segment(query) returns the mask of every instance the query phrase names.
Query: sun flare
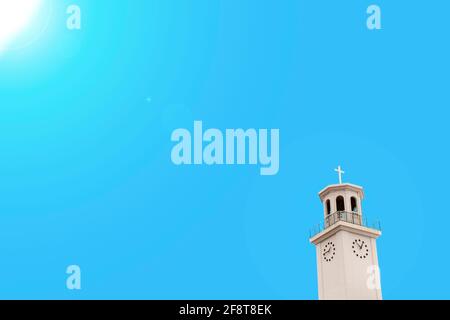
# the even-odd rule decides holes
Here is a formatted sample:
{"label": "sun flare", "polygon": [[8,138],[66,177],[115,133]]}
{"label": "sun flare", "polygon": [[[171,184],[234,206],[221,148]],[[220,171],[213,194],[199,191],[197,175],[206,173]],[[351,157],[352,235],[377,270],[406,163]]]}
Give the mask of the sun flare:
{"label": "sun flare", "polygon": [[0,49],[5,48],[12,39],[25,29],[25,28],[32,19],[34,14],[38,11],[42,0],[0,0]]}

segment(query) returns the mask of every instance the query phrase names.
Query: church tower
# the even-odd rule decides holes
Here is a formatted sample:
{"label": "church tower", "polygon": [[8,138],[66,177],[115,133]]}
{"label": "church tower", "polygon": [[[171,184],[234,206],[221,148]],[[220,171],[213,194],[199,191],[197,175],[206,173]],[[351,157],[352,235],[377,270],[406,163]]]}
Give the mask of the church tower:
{"label": "church tower", "polygon": [[362,203],[364,196],[363,187],[347,183],[342,183],[342,172],[340,165],[335,171],[339,173],[339,184],[329,185],[318,193],[323,205],[324,223],[320,225],[319,229],[311,234],[310,242],[316,246],[319,300],[378,300],[382,299],[376,243],[376,239],[381,235],[380,226],[369,227],[363,216]]}

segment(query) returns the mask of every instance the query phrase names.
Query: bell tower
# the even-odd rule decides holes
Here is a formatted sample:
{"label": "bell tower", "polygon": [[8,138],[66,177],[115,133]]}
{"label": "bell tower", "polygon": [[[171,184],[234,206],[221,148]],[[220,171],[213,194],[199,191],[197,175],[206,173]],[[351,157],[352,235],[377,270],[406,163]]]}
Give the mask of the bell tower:
{"label": "bell tower", "polygon": [[362,203],[364,196],[363,188],[359,186],[342,182],[343,171],[340,166],[335,170],[339,175],[339,184],[329,185],[318,193],[323,205],[324,222],[311,232],[310,242],[316,246],[319,300],[382,300],[379,268],[376,244],[376,240],[381,234],[380,224],[369,226],[367,220],[363,218]]}

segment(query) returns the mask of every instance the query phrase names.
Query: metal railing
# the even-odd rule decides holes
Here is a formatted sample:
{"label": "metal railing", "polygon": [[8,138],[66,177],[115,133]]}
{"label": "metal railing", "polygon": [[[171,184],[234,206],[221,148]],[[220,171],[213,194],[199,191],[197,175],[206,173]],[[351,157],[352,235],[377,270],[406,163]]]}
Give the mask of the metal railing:
{"label": "metal railing", "polygon": [[310,229],[310,238],[341,221],[361,226],[372,228],[381,231],[381,225],[379,221],[376,221],[370,224],[366,218],[363,219],[361,215],[355,212],[338,211],[332,214],[326,216],[324,223],[319,224]]}

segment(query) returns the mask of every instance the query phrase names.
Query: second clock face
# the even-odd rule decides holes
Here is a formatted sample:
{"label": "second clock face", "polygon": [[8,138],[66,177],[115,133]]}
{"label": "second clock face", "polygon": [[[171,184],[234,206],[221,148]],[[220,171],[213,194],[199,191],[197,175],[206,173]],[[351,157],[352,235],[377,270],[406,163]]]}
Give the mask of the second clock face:
{"label": "second clock face", "polygon": [[366,259],[369,255],[369,249],[368,245],[364,240],[360,239],[355,239],[352,243],[352,250],[356,257],[360,259]]}
{"label": "second clock face", "polygon": [[322,251],[323,257],[326,262],[331,262],[334,258],[336,251],[334,243],[330,241],[325,244]]}

